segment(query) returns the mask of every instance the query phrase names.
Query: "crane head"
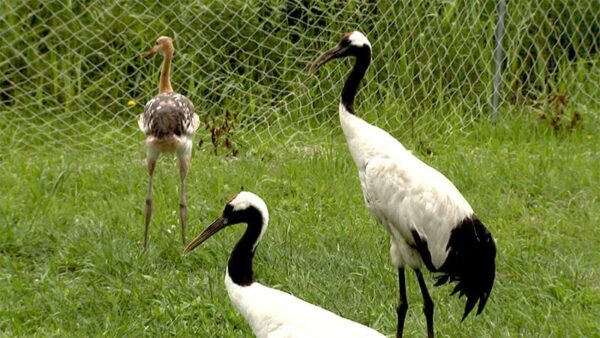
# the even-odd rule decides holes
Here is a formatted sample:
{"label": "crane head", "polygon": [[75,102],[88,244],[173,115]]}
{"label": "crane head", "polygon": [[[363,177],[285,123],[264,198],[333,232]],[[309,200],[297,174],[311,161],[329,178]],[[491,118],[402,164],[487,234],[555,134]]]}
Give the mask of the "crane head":
{"label": "crane head", "polygon": [[147,52],[143,55],[146,57],[150,57],[153,56],[158,53],[159,54],[163,55],[163,56],[169,53],[172,54],[174,49],[173,42],[173,41],[170,37],[164,36],[160,36],[155,42],[154,46]]}
{"label": "crane head", "polygon": [[354,56],[362,50],[367,49],[371,50],[371,44],[364,34],[358,31],[353,31],[345,34],[335,47],[329,50],[316,60],[310,68],[310,73],[314,73],[324,65],[331,60],[350,56]]}
{"label": "crane head", "polygon": [[242,191],[231,198],[227,203],[221,215],[215,220],[198,236],[187,245],[184,249],[184,253],[190,252],[218,232],[228,226],[240,223],[256,224],[260,224],[259,234],[254,244],[254,248],[256,247],[267,227],[269,215],[267,207],[265,203],[258,195],[246,191]]}

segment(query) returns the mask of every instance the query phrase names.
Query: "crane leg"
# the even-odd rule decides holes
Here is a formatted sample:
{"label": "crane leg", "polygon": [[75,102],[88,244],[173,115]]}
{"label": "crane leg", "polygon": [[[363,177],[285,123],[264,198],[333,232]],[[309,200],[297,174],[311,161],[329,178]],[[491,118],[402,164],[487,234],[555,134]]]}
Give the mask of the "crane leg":
{"label": "crane leg", "polygon": [[153,179],[154,172],[159,153],[150,151],[148,151],[147,162],[147,167],[149,175],[148,188],[147,194],[145,202],[145,221],[144,238],[144,242],[143,246],[144,250],[147,248],[149,236],[149,225],[152,217],[153,207],[152,189]]}
{"label": "crane leg", "polygon": [[422,274],[420,270],[416,269],[415,271],[423,298],[424,304],[423,312],[424,312],[426,318],[428,338],[433,338],[434,336],[433,321],[434,305],[432,300],[427,289],[427,287]]}
{"label": "crane leg", "polygon": [[398,322],[397,325],[397,333],[396,337],[401,338],[403,335],[403,331],[404,323],[408,307],[408,303],[407,301],[405,279],[404,268],[398,268],[399,288],[399,301],[397,309]]}
{"label": "crane leg", "polygon": [[185,182],[188,172],[191,158],[191,154],[186,153],[179,157],[180,177],[181,181],[180,196],[179,210],[180,220],[182,231],[182,242],[184,246],[186,243],[186,238],[187,224],[186,226],[187,212],[186,188]]}

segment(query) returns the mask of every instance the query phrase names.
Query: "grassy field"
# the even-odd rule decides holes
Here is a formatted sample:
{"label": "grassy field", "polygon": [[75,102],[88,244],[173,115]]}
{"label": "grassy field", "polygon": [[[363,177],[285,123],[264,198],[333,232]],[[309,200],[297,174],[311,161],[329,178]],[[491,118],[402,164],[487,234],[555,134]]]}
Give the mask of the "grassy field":
{"label": "grassy field", "polygon": [[[220,233],[190,255],[182,256],[177,211],[177,175],[173,159],[161,158],[155,185],[155,209],[149,251],[142,254],[143,221],[142,208],[147,178],[141,150],[123,151],[115,146],[114,152],[84,153],[49,149],[45,152],[13,151],[0,158],[0,331],[2,335],[110,336],[171,335],[210,337],[251,337],[251,329],[231,306],[223,284],[224,269],[231,248],[243,230],[243,225]],[[557,134],[532,121],[519,120],[494,126],[479,121],[470,128],[471,133],[432,138],[426,146],[432,154],[418,154],[453,180],[496,237],[498,249],[496,285],[484,314],[460,322],[464,302],[449,296],[451,287],[433,288],[431,276],[427,275],[435,307],[436,333],[450,337],[513,336],[594,336],[600,332],[600,251],[600,185],[599,135],[586,127],[571,134]],[[388,256],[388,237],[364,207],[356,172],[338,126],[333,135],[299,134],[291,144],[272,138],[258,147],[246,145],[236,160],[215,156],[207,149],[195,152],[189,183],[189,237],[196,235],[220,213],[225,201],[242,187],[262,196],[270,207],[271,224],[254,262],[258,280],[376,329],[391,337],[395,331],[396,275]],[[409,311],[405,331],[410,338],[425,335],[421,298],[414,274],[408,275]],[[396,134],[410,148],[417,147],[406,132]]]}
{"label": "grassy field", "polygon": [[[436,305],[436,333],[450,337],[515,336],[533,337],[597,336],[600,331],[600,150],[598,30],[598,1],[589,4],[572,0],[512,1],[507,12],[500,108],[503,121],[494,126],[487,123],[492,81],[496,0],[466,1],[218,1],[161,3],[154,1],[14,1],[0,1],[0,52],[0,160],[0,336],[150,336],[251,337],[250,328],[230,304],[222,281],[228,256],[243,227],[221,232],[190,255],[182,256],[178,215],[178,177],[174,159],[161,158],[155,182],[155,207],[149,251],[142,253],[143,211],[147,176],[136,117],[156,88],[160,59],[142,60],[141,55],[160,34],[175,37],[174,88],[191,99],[215,132],[228,112],[235,115],[231,137],[240,151],[236,159],[214,154],[208,142],[195,152],[188,182],[189,238],[197,234],[220,213],[226,200],[243,187],[262,196],[270,207],[271,225],[257,254],[255,268],[259,282],[285,291],[392,336],[396,327],[397,275],[390,262],[388,236],[365,209],[356,172],[334,113],[348,63],[341,62],[309,77],[305,68],[347,31],[359,29],[373,42],[373,63],[357,101],[357,110],[368,120],[390,129],[405,145],[448,176],[464,194],[498,241],[497,280],[484,314],[459,323],[465,302],[449,296],[452,287],[429,288]],[[408,277],[409,310],[405,331],[409,337],[423,337],[426,331],[419,288],[412,273]]]}

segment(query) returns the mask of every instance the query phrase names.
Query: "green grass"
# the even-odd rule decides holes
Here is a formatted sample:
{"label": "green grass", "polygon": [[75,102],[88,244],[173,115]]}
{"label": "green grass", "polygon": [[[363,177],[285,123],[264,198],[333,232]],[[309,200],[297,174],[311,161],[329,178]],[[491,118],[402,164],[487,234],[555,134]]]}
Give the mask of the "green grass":
{"label": "green grass", "polygon": [[[142,255],[143,220],[142,209],[146,180],[142,150],[121,152],[116,146],[114,152],[82,153],[50,149],[46,152],[14,151],[3,156],[0,178],[0,332],[4,335],[109,335],[177,335],[211,337],[251,336],[250,328],[231,306],[223,284],[224,269],[231,248],[243,230],[242,225],[220,233],[190,255],[182,256],[177,211],[177,176],[173,160],[165,157],[160,160],[155,187],[155,207],[149,251]],[[600,169],[598,134],[586,128],[569,135],[559,135],[529,121],[519,120],[494,126],[479,122],[467,134],[433,136],[425,147],[432,151],[431,155],[418,154],[453,180],[494,234],[498,244],[497,283],[484,313],[460,323],[464,302],[449,296],[450,286],[433,288],[431,276],[427,276],[436,308],[436,332],[441,336],[593,336],[599,332],[600,294],[600,232],[596,230],[600,220]],[[314,134],[297,135],[290,143],[275,139],[258,144],[249,139],[239,159],[222,159],[206,149],[195,152],[188,186],[190,237],[196,235],[220,213],[225,201],[242,187],[261,195],[270,207],[271,225],[257,254],[255,268],[259,282],[285,291],[392,336],[395,331],[396,275],[388,257],[388,238],[363,205],[358,179],[339,128],[331,136]],[[408,277],[409,309],[406,327],[407,336],[424,336],[425,326],[420,295],[413,273]],[[408,132],[395,134],[410,148],[418,148]]]}
{"label": "green grass", "polygon": [[[272,224],[256,256],[257,279],[390,335],[395,331],[396,274],[388,259],[388,237],[363,206],[358,179],[334,113],[347,63],[327,66],[318,76],[306,76],[305,67],[347,30],[359,29],[367,33],[374,46],[374,62],[357,102],[357,112],[393,132],[402,142],[454,181],[498,240],[498,280],[484,314],[459,323],[464,302],[449,296],[451,287],[430,288],[436,307],[436,332],[441,336],[594,336],[600,332],[600,252],[600,164],[597,33],[598,1],[584,7],[573,0],[526,2],[511,5],[507,14],[501,116],[507,119],[494,127],[480,120],[488,115],[496,1],[380,1],[313,2],[307,8],[302,1],[212,1],[163,5],[146,1],[130,2],[17,1],[1,1],[0,50],[7,59],[0,62],[2,108],[0,118],[0,335],[85,336],[191,335],[205,337],[250,336],[249,327],[230,305],[222,280],[228,255],[243,227],[220,233],[192,254],[182,257],[177,211],[178,179],[173,159],[162,158],[157,171],[150,250],[142,255],[143,205],[147,179],[135,118],[142,108],[126,106],[131,99],[144,103],[155,90],[159,59],[141,61],[140,55],[158,35],[173,34],[178,49],[173,76],[174,86],[193,100],[202,115],[221,117],[225,109],[240,115],[233,138],[241,153],[237,160],[214,156],[208,146],[195,153],[188,186],[190,238],[221,212],[224,202],[242,186],[263,196],[271,210]],[[424,336],[425,326],[417,284],[412,274],[408,280],[410,310],[406,325],[407,336]],[[535,114],[558,117],[564,109],[561,131],[555,132]],[[575,112],[583,117],[573,134],[564,130]],[[563,94],[568,104],[552,107],[549,94]]]}

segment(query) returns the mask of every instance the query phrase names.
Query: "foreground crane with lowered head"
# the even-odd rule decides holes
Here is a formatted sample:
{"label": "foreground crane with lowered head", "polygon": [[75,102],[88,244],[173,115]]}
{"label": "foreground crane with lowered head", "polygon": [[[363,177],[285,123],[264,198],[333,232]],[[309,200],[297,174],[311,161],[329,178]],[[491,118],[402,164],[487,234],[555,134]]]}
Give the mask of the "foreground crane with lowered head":
{"label": "foreground crane with lowered head", "polygon": [[267,287],[255,281],[253,270],[253,258],[258,245],[267,229],[269,218],[268,210],[264,201],[254,193],[242,191],[229,200],[220,216],[197,237],[188,244],[184,252],[190,252],[216,233],[228,226],[240,223],[247,223],[246,230],[231,252],[225,275],[225,283],[229,297],[235,308],[247,320],[257,338],[274,338],[278,337],[297,338],[384,338],[385,336],[366,326],[341,317],[329,311],[276,289]]}

